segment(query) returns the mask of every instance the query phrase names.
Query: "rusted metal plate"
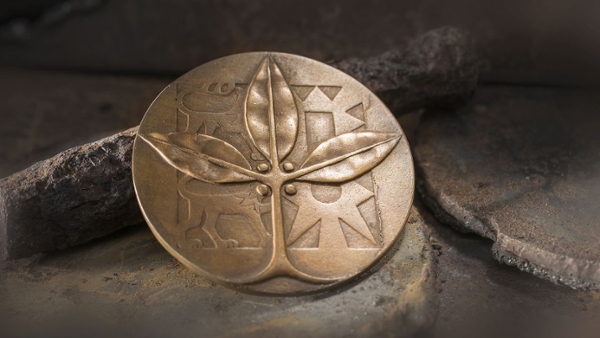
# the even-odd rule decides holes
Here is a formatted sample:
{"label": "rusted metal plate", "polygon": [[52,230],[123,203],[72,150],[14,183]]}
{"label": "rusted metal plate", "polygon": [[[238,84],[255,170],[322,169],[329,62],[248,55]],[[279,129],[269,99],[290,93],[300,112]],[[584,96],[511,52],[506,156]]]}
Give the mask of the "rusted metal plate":
{"label": "rusted metal plate", "polygon": [[555,282],[581,288],[598,287],[600,283],[600,158],[600,120],[597,113],[599,105],[596,93],[591,91],[560,89],[493,87],[485,87],[480,89],[469,106],[455,113],[426,114],[419,128],[414,154],[421,175],[420,190],[443,221],[463,231],[473,232],[496,241],[493,249],[496,259]]}
{"label": "rusted metal plate", "polygon": [[4,336],[24,335],[29,336],[80,335],[105,336],[110,334],[144,336],[184,335],[215,336],[287,337],[410,336],[428,329],[433,324],[437,311],[437,292],[435,288],[435,262],[425,226],[418,212],[414,208],[398,243],[379,266],[358,281],[338,290],[314,296],[294,297],[266,297],[242,294],[214,284],[202,279],[180,264],[163,249],[146,227],[133,227],[99,241],[53,255],[0,263],[0,334]]}

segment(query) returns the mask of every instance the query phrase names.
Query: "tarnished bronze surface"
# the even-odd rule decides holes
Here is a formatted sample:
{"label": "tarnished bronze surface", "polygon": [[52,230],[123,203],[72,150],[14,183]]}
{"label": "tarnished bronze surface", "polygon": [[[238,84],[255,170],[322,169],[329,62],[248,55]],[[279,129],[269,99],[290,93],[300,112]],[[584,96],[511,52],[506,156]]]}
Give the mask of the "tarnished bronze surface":
{"label": "tarnished bronze surface", "polygon": [[[4,102],[4,111],[18,117],[0,125],[0,177],[47,157],[69,146],[91,140],[98,141],[57,154],[54,158],[41,162],[0,181],[0,231],[6,234],[5,242],[0,239],[0,260],[27,257],[37,253],[47,252],[85,242],[133,223],[144,222],[134,191],[131,175],[131,155],[137,127],[100,140],[100,136],[139,123],[150,101],[172,80],[128,78],[82,75],[60,75],[49,72],[4,69],[0,67],[0,101]],[[426,32],[403,50],[395,49],[374,57],[345,59],[332,65],[358,80],[379,97],[397,117],[401,114],[421,109],[450,109],[466,102],[476,88],[479,61],[467,32],[447,26]],[[64,163],[72,159],[77,162],[66,171]],[[114,176],[126,178],[127,184],[122,180],[114,180]],[[46,203],[47,207],[39,208],[40,203]],[[125,155],[113,157],[115,153]]]}
{"label": "tarnished bronze surface", "polygon": [[412,203],[414,180],[412,161],[408,144],[397,121],[381,101],[361,84],[347,75],[322,63],[302,57],[277,53],[248,53],[221,58],[194,69],[167,87],[152,104],[143,120],[134,146],[133,165],[134,183],[142,211],[156,236],[169,252],[190,268],[215,281],[249,291],[278,294],[295,294],[323,289],[353,278],[368,268],[390,248],[402,229]]}

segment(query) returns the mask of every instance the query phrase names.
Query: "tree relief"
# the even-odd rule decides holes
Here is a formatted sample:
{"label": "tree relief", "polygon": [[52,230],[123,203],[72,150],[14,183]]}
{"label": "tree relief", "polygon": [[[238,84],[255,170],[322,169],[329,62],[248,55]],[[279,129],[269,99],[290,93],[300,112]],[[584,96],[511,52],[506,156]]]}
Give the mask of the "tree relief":
{"label": "tree relief", "polygon": [[[327,114],[299,109],[298,104],[310,99],[311,91],[318,91],[330,100],[343,88],[329,85],[315,90],[307,85],[298,86],[298,91],[293,90],[273,56],[268,56],[260,62],[250,83],[240,90],[235,83],[204,88],[204,92],[186,91],[178,96],[179,108],[191,121],[185,131],[164,134],[158,133],[146,133],[138,135],[147,143],[171,166],[178,170],[183,177],[178,188],[180,194],[191,201],[200,198],[186,189],[191,179],[214,185],[253,184],[254,190],[243,193],[227,193],[205,196],[202,205],[195,206],[199,212],[189,228],[200,228],[209,240],[197,240],[197,248],[230,250],[240,247],[236,240],[222,238],[215,227],[219,215],[239,214],[251,223],[259,236],[257,248],[271,247],[272,251],[268,264],[253,275],[227,281],[236,284],[251,284],[282,276],[298,279],[308,283],[327,284],[335,282],[340,278],[308,272],[297,267],[290,258],[289,249],[300,242],[303,235],[318,225],[321,231],[318,248],[341,250],[350,243],[340,229],[347,227],[358,233],[367,245],[377,247],[379,234],[375,233],[361,215],[360,206],[368,204],[375,194],[355,182],[383,162],[398,143],[402,134],[365,130],[364,124],[338,114],[330,118]],[[315,123],[316,129],[344,123],[343,118],[363,128],[337,134],[330,132],[326,138],[310,138],[314,146],[309,147],[301,139],[307,132],[301,123]],[[215,131],[227,129],[226,123],[232,124],[239,123],[238,133],[251,155],[216,135]],[[310,190],[336,188],[340,196],[336,202],[323,202]],[[297,212],[294,219],[286,219],[285,204],[295,205]],[[306,154],[302,161],[287,160],[301,146]],[[271,231],[265,230],[262,214],[268,215]],[[243,106],[243,114],[231,112],[237,103]],[[219,114],[230,119],[217,124]],[[195,116],[204,111],[201,119]]]}

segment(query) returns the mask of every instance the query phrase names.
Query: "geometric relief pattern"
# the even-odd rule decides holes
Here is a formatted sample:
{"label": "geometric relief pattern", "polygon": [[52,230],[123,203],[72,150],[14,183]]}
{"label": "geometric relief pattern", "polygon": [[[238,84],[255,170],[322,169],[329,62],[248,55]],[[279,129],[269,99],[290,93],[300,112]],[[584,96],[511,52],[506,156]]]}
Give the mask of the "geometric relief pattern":
{"label": "geometric relief pattern", "polygon": [[[344,87],[328,85],[289,85],[284,72],[275,59],[268,56],[258,66],[249,82],[209,82],[198,84],[178,84],[176,101],[178,118],[177,131],[169,134],[149,133],[140,135],[166,162],[178,171],[180,201],[179,224],[185,231],[187,241],[197,248],[217,250],[253,247],[272,250],[270,263],[259,273],[236,282],[253,283],[282,275],[315,283],[331,283],[331,279],[313,276],[297,269],[288,257],[287,248],[307,248],[338,250],[379,248],[381,241],[377,221],[377,210],[368,206],[375,205],[370,173],[394,148],[401,138],[400,134],[367,130],[364,102],[343,108],[340,99]],[[241,225],[234,227],[227,226],[227,221]],[[242,238],[232,238],[243,232]]]}

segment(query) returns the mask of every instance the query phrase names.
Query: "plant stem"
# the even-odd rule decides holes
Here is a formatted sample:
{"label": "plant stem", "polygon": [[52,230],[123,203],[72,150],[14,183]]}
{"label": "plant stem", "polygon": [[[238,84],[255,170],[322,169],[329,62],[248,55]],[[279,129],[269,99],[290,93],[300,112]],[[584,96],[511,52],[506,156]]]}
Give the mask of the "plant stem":
{"label": "plant stem", "polygon": [[270,265],[272,264],[276,266],[282,263],[291,265],[291,264],[287,255],[284,230],[283,207],[282,203],[281,188],[282,184],[276,184],[272,187],[271,208],[273,239],[273,251]]}

